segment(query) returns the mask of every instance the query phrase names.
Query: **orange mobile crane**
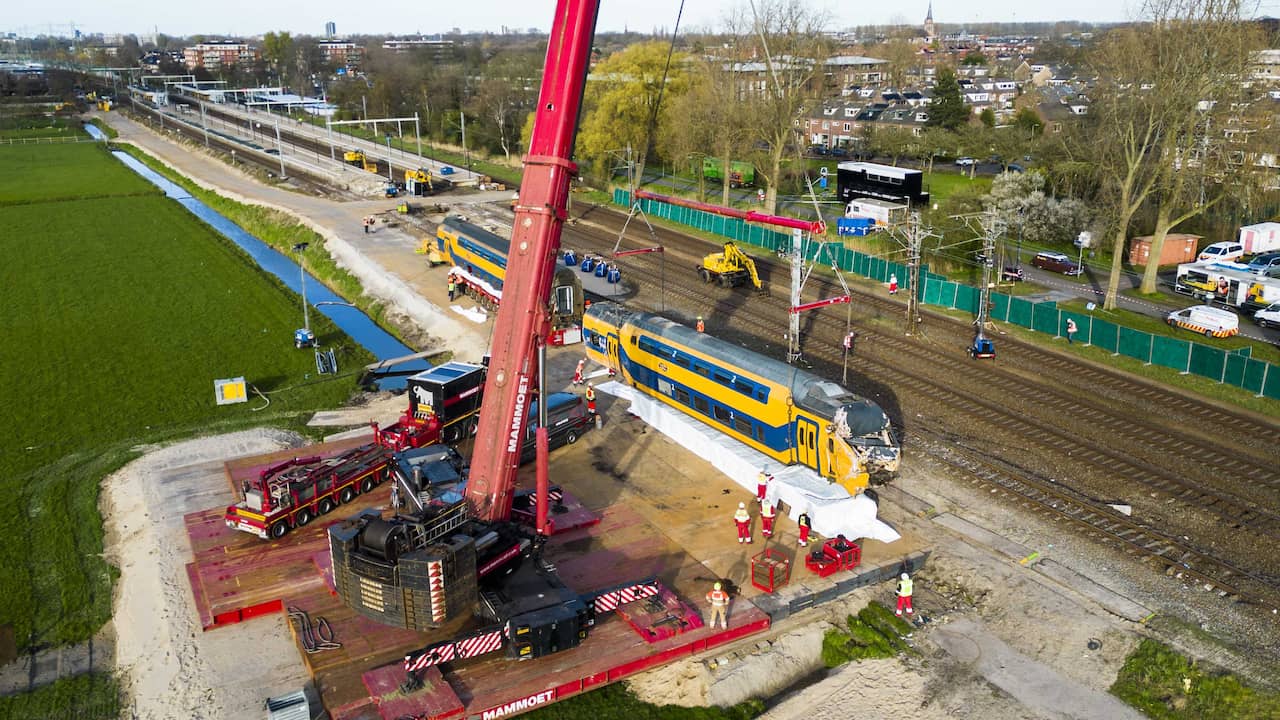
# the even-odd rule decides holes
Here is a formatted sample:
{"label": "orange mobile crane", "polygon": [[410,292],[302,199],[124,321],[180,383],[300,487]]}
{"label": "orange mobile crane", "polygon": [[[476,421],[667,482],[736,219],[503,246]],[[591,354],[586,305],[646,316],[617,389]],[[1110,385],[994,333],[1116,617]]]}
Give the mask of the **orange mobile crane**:
{"label": "orange mobile crane", "polygon": [[[468,658],[506,648],[509,658],[529,659],[578,646],[599,615],[613,610],[621,603],[657,594],[657,583],[649,579],[583,595],[567,588],[538,552],[547,534],[548,481],[546,421],[540,422],[536,436],[536,534],[510,520],[530,402],[542,385],[543,355],[550,330],[550,296],[571,180],[577,172],[571,157],[593,38],[598,0],[558,0],[510,245],[508,271],[491,341],[491,354],[465,493],[458,497],[432,494],[429,464],[397,470],[395,480],[412,508],[390,520],[366,513],[329,529],[336,587],[344,602],[366,616],[407,628],[440,630],[444,638],[405,657],[406,691],[421,685],[420,671],[442,662]],[[458,634],[477,615],[487,626]]]}

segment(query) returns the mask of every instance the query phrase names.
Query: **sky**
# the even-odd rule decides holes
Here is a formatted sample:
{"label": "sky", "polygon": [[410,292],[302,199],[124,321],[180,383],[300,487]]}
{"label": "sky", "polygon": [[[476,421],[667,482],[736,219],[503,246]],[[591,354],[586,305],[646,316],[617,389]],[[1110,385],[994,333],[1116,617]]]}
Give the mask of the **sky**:
{"label": "sky", "polygon": [[[547,30],[554,10],[554,0],[485,0],[478,2],[451,2],[444,0],[380,0],[367,5],[346,0],[309,0],[305,3],[252,0],[224,0],[214,3],[167,0],[132,0],[124,4],[97,0],[64,0],[53,4],[13,1],[0,16],[0,32],[16,32],[23,35],[68,34],[72,25],[86,33],[162,33],[181,36],[197,34],[259,35],[270,30],[287,30],[294,33],[322,35],[327,21],[336,22],[338,34],[433,34],[459,28],[464,31],[499,31],[503,28]],[[1019,22],[1066,20],[1113,22],[1135,17],[1135,0],[1081,0],[1067,4],[1045,0],[936,0],[933,15],[938,23]],[[859,25],[899,22],[920,25],[928,9],[928,0],[904,0],[876,3],[865,0],[810,0],[814,8],[825,8],[833,19],[833,30]],[[648,32],[674,26],[681,0],[601,0],[597,30]],[[750,12],[748,0],[686,0],[682,29],[715,28],[734,10]]]}

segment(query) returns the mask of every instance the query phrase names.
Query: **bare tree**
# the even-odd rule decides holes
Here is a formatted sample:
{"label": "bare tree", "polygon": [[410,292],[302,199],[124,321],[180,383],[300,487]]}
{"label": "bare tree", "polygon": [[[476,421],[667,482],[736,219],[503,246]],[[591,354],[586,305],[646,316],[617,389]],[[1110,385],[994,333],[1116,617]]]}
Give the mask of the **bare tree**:
{"label": "bare tree", "polygon": [[782,177],[784,157],[799,153],[798,121],[804,108],[817,103],[825,63],[832,49],[823,31],[828,19],[799,0],[749,0],[748,7],[739,11],[728,23],[738,37],[754,40],[755,62],[738,66],[739,90],[750,108],[750,133],[761,146],[753,154],[757,178],[767,182],[766,210],[771,213],[776,211],[778,187]]}

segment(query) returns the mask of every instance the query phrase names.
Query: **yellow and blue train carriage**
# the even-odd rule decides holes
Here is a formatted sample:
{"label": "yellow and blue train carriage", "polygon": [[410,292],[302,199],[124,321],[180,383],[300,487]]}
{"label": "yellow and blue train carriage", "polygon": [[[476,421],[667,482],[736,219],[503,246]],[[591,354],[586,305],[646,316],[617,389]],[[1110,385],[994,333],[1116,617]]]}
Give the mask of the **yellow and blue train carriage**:
{"label": "yellow and blue train carriage", "polygon": [[467,282],[468,286],[491,299],[495,305],[500,298],[505,276],[507,257],[510,245],[508,240],[460,218],[449,216],[439,225],[436,233],[438,248],[458,268],[471,277],[463,277],[467,280],[478,280],[482,282]]}
{"label": "yellow and blue train carriage", "polygon": [[587,308],[583,322],[587,354],[592,360],[614,369],[621,379],[642,392],[709,425],[784,464],[803,464],[856,494],[866,487],[870,475],[896,472],[901,455],[892,437],[889,419],[878,405],[818,376],[655,315],[628,310],[614,303],[598,302]]}

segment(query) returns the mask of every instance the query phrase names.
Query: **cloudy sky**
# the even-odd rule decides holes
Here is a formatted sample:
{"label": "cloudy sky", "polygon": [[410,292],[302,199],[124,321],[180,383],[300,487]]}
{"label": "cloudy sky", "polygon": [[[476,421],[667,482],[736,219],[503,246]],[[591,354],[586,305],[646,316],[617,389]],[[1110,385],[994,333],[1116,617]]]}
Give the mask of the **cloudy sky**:
{"label": "cloudy sky", "polygon": [[[327,21],[336,22],[339,33],[397,34],[446,32],[456,27],[465,31],[537,28],[546,31],[554,8],[554,0],[485,0],[481,2],[453,2],[438,0],[385,0],[359,4],[346,0],[309,0],[305,4],[252,0],[224,0],[215,3],[168,0],[133,0],[125,4],[98,0],[69,0],[48,4],[14,0],[0,16],[0,30],[28,35],[44,33],[68,34],[71,24],[85,32],[147,33],[156,30],[170,35],[211,34],[256,35],[272,29],[320,35]],[[937,0],[934,9],[935,21],[946,23],[1072,20],[1104,22],[1126,20],[1136,15],[1137,0],[1082,0],[1067,4],[1042,0]],[[814,7],[825,7],[833,19],[834,30],[856,25],[898,22],[919,24],[927,12],[928,0],[885,3],[862,0],[813,0]],[[616,31],[626,28],[643,32],[674,26],[680,0],[601,0],[599,30]],[[686,0],[683,28],[714,27],[734,9],[749,12],[748,0]],[[1269,5],[1280,5],[1280,0],[1264,0],[1264,14]]]}

